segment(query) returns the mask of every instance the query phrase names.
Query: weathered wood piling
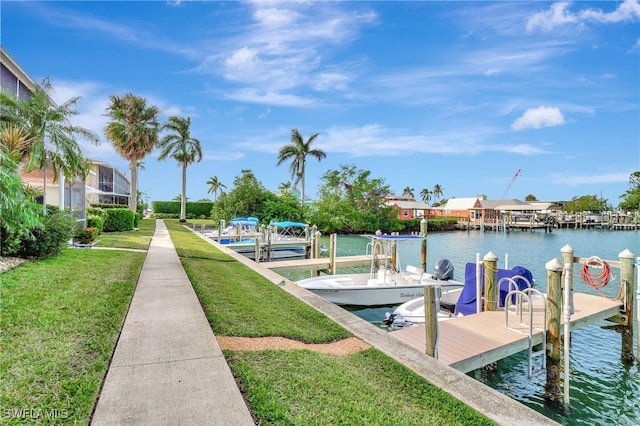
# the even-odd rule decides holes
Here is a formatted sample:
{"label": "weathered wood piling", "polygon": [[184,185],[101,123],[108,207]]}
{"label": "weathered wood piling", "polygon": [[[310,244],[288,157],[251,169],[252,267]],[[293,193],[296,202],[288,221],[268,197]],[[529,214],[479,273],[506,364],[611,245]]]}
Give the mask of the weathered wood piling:
{"label": "weathered wood piling", "polygon": [[560,335],[562,292],[562,286],[561,281],[563,268],[561,264],[554,258],[545,265],[547,272],[547,298],[546,302],[547,316],[547,322],[546,326],[547,330],[546,338],[547,346],[545,397],[549,400],[554,401],[559,401],[561,396],[560,389],[560,341],[561,343]]}

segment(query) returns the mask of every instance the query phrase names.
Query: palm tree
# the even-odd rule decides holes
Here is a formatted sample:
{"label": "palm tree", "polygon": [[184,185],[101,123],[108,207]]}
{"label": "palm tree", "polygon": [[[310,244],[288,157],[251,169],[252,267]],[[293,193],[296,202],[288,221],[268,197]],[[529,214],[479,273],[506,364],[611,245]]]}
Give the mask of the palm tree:
{"label": "palm tree", "polygon": [[410,188],[408,185],[403,191],[402,197],[407,197],[414,198],[414,188]]}
{"label": "palm tree", "polygon": [[26,137],[26,144],[20,149],[23,155],[29,155],[24,170],[28,172],[37,169],[44,169],[44,191],[43,204],[46,205],[46,168],[51,165],[54,171],[54,182],[60,173],[68,179],[72,179],[79,175],[84,177],[88,172],[87,162],[76,139],[81,138],[95,144],[99,144],[99,137],[91,131],[82,127],[72,125],[68,118],[78,114],[75,108],[80,97],[74,97],[59,105],[55,105],[48,94],[53,89],[47,77],[35,89],[27,100],[22,100],[7,92],[0,92],[1,117],[3,122],[11,123],[21,128]]}
{"label": "palm tree", "polygon": [[0,128],[0,150],[4,152],[5,156],[14,163],[18,164],[28,150],[32,139],[27,135],[23,128],[16,124],[4,122]]}
{"label": "palm tree", "polygon": [[214,201],[218,200],[217,199],[217,194],[218,192],[223,193],[223,189],[226,189],[226,186],[221,182],[219,180],[217,176],[212,176],[205,184],[209,185],[208,193],[213,193],[214,195]]}
{"label": "palm tree", "polygon": [[283,162],[291,159],[292,161],[289,169],[293,180],[294,184],[301,183],[301,201],[304,206],[305,184],[305,170],[306,160],[308,156],[316,157],[320,161],[326,157],[325,151],[317,149],[310,148],[319,134],[315,133],[308,138],[306,142],[304,140],[298,129],[291,129],[291,145],[286,145],[280,148],[279,152],[277,166]]}
{"label": "palm tree", "polygon": [[424,203],[429,204],[431,197],[432,192],[429,190],[425,188],[426,189],[422,189],[420,193],[421,198]]}
{"label": "palm tree", "polygon": [[433,196],[436,201],[440,199],[442,197],[443,193],[443,189],[440,184],[435,184],[432,191]]}
{"label": "palm tree", "polygon": [[106,114],[112,121],[108,123],[104,130],[106,138],[111,141],[116,151],[124,158],[129,161],[131,176],[131,196],[129,202],[130,209],[135,213],[137,208],[138,164],[144,157],[152,152],[158,142],[160,128],[157,118],[160,110],[154,106],[148,106],[145,99],[130,93],[120,96],[110,95],[110,104],[106,110]]}
{"label": "palm tree", "polygon": [[290,192],[294,188],[290,180],[286,182],[278,184],[278,190],[282,193],[286,192]]}
{"label": "palm tree", "polygon": [[194,162],[200,162],[202,158],[201,144],[199,140],[191,137],[190,130],[191,121],[189,117],[185,118],[175,116],[171,116],[163,128],[173,132],[164,136],[159,143],[159,148],[162,150],[157,160],[164,161],[168,156],[174,159],[182,166],[182,190],[180,220],[183,221],[186,219],[186,175],[187,167]]}

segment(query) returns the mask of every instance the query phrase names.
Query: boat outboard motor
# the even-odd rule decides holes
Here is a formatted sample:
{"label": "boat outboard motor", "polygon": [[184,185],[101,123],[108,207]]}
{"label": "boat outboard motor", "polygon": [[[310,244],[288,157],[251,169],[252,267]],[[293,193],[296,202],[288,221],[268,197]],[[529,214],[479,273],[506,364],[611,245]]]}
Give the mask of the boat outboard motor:
{"label": "boat outboard motor", "polygon": [[413,326],[414,324],[410,322],[405,320],[401,314],[391,313],[386,312],[385,315],[385,319],[382,321],[384,325],[391,326],[391,331],[395,331]]}
{"label": "boat outboard motor", "polygon": [[451,262],[447,259],[440,259],[436,264],[434,268],[435,272],[434,273],[434,277],[439,280],[446,280],[453,279],[454,275],[454,268]]}

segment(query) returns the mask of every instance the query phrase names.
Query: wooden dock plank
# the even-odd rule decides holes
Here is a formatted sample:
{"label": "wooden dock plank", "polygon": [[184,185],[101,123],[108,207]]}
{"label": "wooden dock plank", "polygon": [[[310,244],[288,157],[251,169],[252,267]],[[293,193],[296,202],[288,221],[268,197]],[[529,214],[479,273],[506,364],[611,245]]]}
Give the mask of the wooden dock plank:
{"label": "wooden dock plank", "polygon": [[[519,316],[513,313],[510,314],[509,323],[511,330],[506,327],[506,315],[504,311],[494,311],[439,321],[438,360],[465,373],[524,350],[528,349],[528,326],[519,325]],[[575,312],[571,317],[571,329],[574,330],[614,316],[619,313],[621,303],[598,296],[581,293],[574,293]],[[424,324],[389,333],[394,337],[424,352],[426,339]],[[544,321],[541,308],[535,308],[533,318],[533,326],[541,326]],[[533,344],[536,345],[542,342],[542,332],[538,330],[533,333]],[[523,318],[524,322],[529,323],[529,314],[525,312]]]}

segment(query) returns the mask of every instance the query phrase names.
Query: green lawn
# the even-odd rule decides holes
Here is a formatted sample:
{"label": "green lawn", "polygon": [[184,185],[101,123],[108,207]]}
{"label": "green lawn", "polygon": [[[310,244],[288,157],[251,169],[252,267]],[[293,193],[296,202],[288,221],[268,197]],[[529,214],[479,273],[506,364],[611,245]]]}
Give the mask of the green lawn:
{"label": "green lawn", "polygon": [[95,247],[121,248],[136,249],[147,250],[155,229],[155,219],[142,219],[139,224],[137,230],[121,232],[104,232],[96,238],[99,240]]}
{"label": "green lawn", "polygon": [[142,252],[67,249],[57,256],[37,262],[29,262],[18,268],[0,274],[0,424],[87,424],[112,356],[145,256]]}
{"label": "green lawn", "polygon": [[[295,425],[357,424],[366,425],[489,425],[491,421],[374,348],[347,356],[326,355],[303,350],[225,351],[225,355],[253,412],[262,424]],[[260,337],[267,336],[283,336],[307,342],[330,342],[349,336],[346,330],[260,275],[224,254],[175,221],[165,220],[174,244],[216,335]]]}

